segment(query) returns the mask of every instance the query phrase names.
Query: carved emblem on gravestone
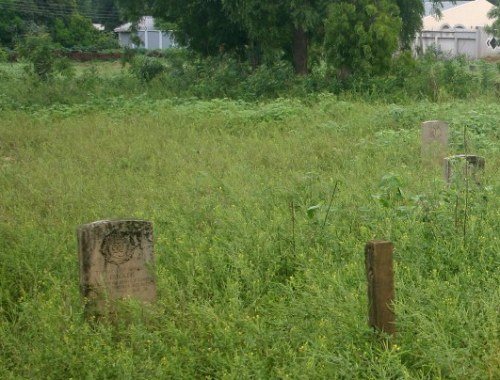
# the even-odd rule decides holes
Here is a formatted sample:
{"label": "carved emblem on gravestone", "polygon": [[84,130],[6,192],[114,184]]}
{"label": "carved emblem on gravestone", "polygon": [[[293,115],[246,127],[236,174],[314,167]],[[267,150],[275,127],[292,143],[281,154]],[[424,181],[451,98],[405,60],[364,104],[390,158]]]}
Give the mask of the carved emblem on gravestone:
{"label": "carved emblem on gravestone", "polygon": [[432,131],[431,133],[433,138],[437,139],[441,137],[442,135],[442,133],[441,126],[433,125],[432,127]]}
{"label": "carved emblem on gravestone", "polygon": [[123,233],[119,233],[118,231],[114,231],[106,236],[103,241],[101,247],[101,254],[105,255],[105,260],[109,263],[120,265],[130,260],[133,256],[137,248],[140,248],[140,244],[137,239],[132,236],[127,236]]}

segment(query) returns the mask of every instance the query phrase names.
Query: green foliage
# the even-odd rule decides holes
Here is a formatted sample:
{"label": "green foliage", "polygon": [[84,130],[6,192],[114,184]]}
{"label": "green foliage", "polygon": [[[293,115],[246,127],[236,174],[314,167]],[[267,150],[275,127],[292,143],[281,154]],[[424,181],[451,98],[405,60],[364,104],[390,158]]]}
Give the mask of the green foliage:
{"label": "green foliage", "polygon": [[375,4],[364,0],[359,0],[352,2],[342,1],[331,5],[325,25],[325,47],[328,63],[336,70],[342,78],[346,78],[353,74],[362,75],[370,75],[383,73],[389,68],[392,55],[398,47],[398,38],[401,25],[401,20],[398,15],[398,9],[395,3],[391,0],[380,1]]}
{"label": "green foliage", "polygon": [[424,1],[420,0],[396,0],[399,10],[400,16],[402,20],[400,39],[402,47],[407,50],[410,49],[417,32],[422,28],[422,18],[425,12],[424,5]]}
{"label": "green foliage", "polygon": [[30,1],[20,0],[1,0],[0,5],[0,43],[13,48],[20,38],[27,33],[37,33],[42,30],[50,33],[53,39],[66,47],[97,46],[105,48],[109,47],[112,40],[109,34],[99,33],[92,25],[92,21],[104,23],[109,29],[118,25],[120,18],[114,1],[66,0]]}
{"label": "green foliage", "polygon": [[17,37],[26,31],[26,20],[23,20],[23,17],[17,12],[16,7],[16,0],[4,0],[0,2],[0,45],[4,45],[13,48]]}
{"label": "green foliage", "polygon": [[273,65],[263,65],[256,69],[251,75],[247,77],[245,81],[241,86],[241,93],[249,99],[285,96],[289,91],[293,91],[294,79],[293,67],[288,62],[279,62]]}
{"label": "green foliage", "polygon": [[64,47],[76,49],[81,48],[87,48],[91,47],[97,50],[111,49],[119,47],[117,40],[112,34],[101,32],[95,29],[90,19],[78,14],[74,14],[66,20],[61,18],[56,18],[54,26],[54,41],[61,44]]}
{"label": "green foliage", "polygon": [[161,61],[157,58],[139,55],[134,57],[130,64],[130,72],[143,82],[149,82],[163,72],[165,68]]}
{"label": "green foliage", "polygon": [[[119,0],[120,4],[134,21],[146,13],[151,13],[162,22],[176,26],[176,40],[182,44],[205,56],[223,53],[237,54],[240,58],[246,57],[254,68],[263,63],[274,64],[279,60],[284,59],[292,64],[296,73],[307,74],[311,71],[310,58],[317,57],[317,46],[325,46],[325,51],[332,58],[335,43],[341,43],[339,57],[347,55],[345,59],[351,63],[349,70],[368,59],[361,71],[382,72],[387,68],[387,61],[392,53],[400,46],[408,49],[421,25],[421,19],[424,13],[423,1],[417,0],[386,0],[373,3],[361,0],[356,2],[316,0],[303,0],[262,2],[258,0],[245,1],[231,0],[202,1],[198,0],[177,0],[168,2]],[[325,22],[328,18],[329,6],[334,10],[329,12],[339,12],[340,19],[336,21],[336,16],[332,14],[325,30]],[[335,37],[344,41],[334,41]],[[335,35],[335,30],[342,35]],[[218,25],[226,25],[220,29]],[[438,0],[432,2],[438,4]]]}
{"label": "green foliage", "polygon": [[[222,7],[221,1],[189,0],[191,1],[180,0],[165,2],[139,2],[132,0],[118,0],[120,6],[127,11],[129,18],[137,20],[145,14],[151,14],[161,20],[159,24],[166,22],[175,23],[177,28],[174,32],[176,41],[181,45],[188,46],[196,52],[205,56],[217,54],[222,51],[238,52],[243,53],[248,41],[246,35],[239,24],[228,18]],[[224,24],[224,28],[219,27]]]}
{"label": "green foliage", "polygon": [[488,14],[489,18],[493,19],[493,24],[485,29],[492,34],[499,38],[500,38],[500,6],[498,5],[492,9]]}
{"label": "green foliage", "polygon": [[[296,76],[290,63],[286,61],[279,61],[252,68],[249,63],[229,54],[213,57],[204,58],[187,49],[180,48],[154,51],[129,49],[124,52],[122,65],[118,62],[82,63],[70,63],[59,56],[66,52],[55,51],[50,84],[37,83],[36,87],[29,88],[23,85],[23,68],[27,67],[34,75],[33,66],[27,59],[18,64],[0,65],[1,80],[0,85],[0,108],[17,109],[28,107],[50,106],[55,103],[72,104],[99,103],[103,98],[116,97],[130,99],[142,95],[152,99],[196,97],[202,99],[227,98],[249,101],[291,96],[309,101],[323,93],[331,93],[344,98],[364,99],[368,101],[403,103],[410,102],[416,99],[437,102],[450,101],[454,99],[497,98],[498,71],[495,64],[481,61],[469,61],[463,58],[445,59],[432,52],[416,59],[407,51],[394,55],[388,73],[368,76],[353,75],[348,80],[337,77],[324,60],[311,67],[311,74],[307,76]],[[129,62],[131,70],[122,70]],[[14,52],[8,51],[10,63]],[[149,86],[142,86],[147,81]]]}
{"label": "green foliage", "polygon": [[48,34],[42,34],[38,35],[29,35],[17,46],[17,50],[21,58],[25,59],[30,63],[31,71],[33,74],[41,80],[47,80],[53,75],[55,68],[56,55],[55,53],[58,47],[52,40]]}
{"label": "green foliage", "polygon": [[[5,379],[202,379],[296,379],[497,379],[500,375],[498,328],[499,280],[498,230],[500,149],[498,100],[484,98],[435,103],[414,100],[403,104],[372,103],[325,94],[311,98],[250,102],[224,99],[204,100],[141,96],[146,86],[131,87],[140,82],[127,73],[102,73],[103,65],[91,66],[75,79],[83,93],[95,92],[86,103],[52,104],[43,107],[0,111],[0,279],[0,378]],[[99,323],[85,320],[79,292],[75,227],[102,218],[138,218],[154,221],[158,301],[149,307],[129,300],[120,301],[116,317]],[[450,154],[462,153],[461,132],[465,124],[475,125],[468,139],[469,149],[487,157],[484,185],[469,196],[467,243],[462,236],[463,190],[448,189],[441,179],[441,169],[427,170],[420,163],[420,123],[430,118],[450,121]],[[395,245],[397,340],[382,341],[367,325],[367,304],[363,246],[370,239],[390,239]],[[95,85],[113,89],[130,87],[133,97],[97,94]],[[74,91],[73,81],[63,78],[66,97]],[[51,86],[45,86],[46,97],[52,97]],[[29,86],[21,80],[16,87]],[[159,80],[151,81],[150,91]]]}
{"label": "green foliage", "polygon": [[9,54],[8,54],[7,50],[0,45],[0,63],[4,63],[7,62]]}
{"label": "green foliage", "polygon": [[91,0],[92,15],[93,13],[92,21],[100,24],[104,25],[106,31],[112,31],[116,27],[123,23],[117,1],[115,0]]}

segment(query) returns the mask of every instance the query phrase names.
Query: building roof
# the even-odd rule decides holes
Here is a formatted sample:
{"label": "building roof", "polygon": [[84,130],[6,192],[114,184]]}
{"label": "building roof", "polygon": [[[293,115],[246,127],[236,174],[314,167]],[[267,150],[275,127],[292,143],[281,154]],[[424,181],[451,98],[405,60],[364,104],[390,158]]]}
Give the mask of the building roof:
{"label": "building roof", "polygon": [[[154,20],[155,19],[151,16],[143,16],[139,21],[137,24],[137,30],[140,31],[153,30],[157,30],[159,29],[155,29]],[[130,32],[132,27],[133,23],[129,22],[128,23],[121,25],[114,29],[114,32],[118,33],[119,32]]]}
{"label": "building roof", "polygon": [[450,1],[442,1],[439,5],[439,3],[434,6],[433,2],[429,1],[424,1],[425,16],[431,15],[435,15],[435,8],[439,9],[441,12],[447,9],[460,5],[470,2],[468,1],[457,1],[454,3]]}
{"label": "building roof", "polygon": [[451,28],[473,29],[493,24],[493,19],[488,18],[488,12],[495,6],[486,0],[473,0],[475,1],[464,2],[454,7],[443,10],[441,18],[431,15],[429,15],[423,18],[423,30],[441,30]]}

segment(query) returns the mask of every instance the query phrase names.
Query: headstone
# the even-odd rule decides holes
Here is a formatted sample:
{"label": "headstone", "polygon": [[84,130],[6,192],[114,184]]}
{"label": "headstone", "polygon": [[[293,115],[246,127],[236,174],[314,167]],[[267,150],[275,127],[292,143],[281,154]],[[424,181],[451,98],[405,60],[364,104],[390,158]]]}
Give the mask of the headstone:
{"label": "headstone", "polygon": [[78,241],[78,251],[80,271],[80,286],[81,294],[85,301],[87,314],[98,316],[104,315],[112,311],[114,299],[132,298],[146,302],[154,302],[156,298],[156,287],[154,273],[153,230],[151,222],[136,220],[118,220],[116,221],[100,221],[80,226],[77,231]]}
{"label": "headstone", "polygon": [[457,174],[461,172],[462,178],[467,177],[473,179],[474,183],[481,184],[481,175],[484,171],[485,165],[485,161],[484,157],[475,155],[467,155],[463,154],[461,155],[457,155],[444,158],[444,166],[445,180],[448,185],[452,184],[456,178]]}
{"label": "headstone", "polygon": [[379,331],[392,335],[396,334],[395,315],[392,305],[395,297],[394,284],[393,261],[393,244],[389,241],[384,241],[374,240],[367,243],[365,249],[365,263],[368,286],[369,318],[369,325]]}
{"label": "headstone", "polygon": [[447,156],[448,136],[448,123],[441,121],[427,121],[422,123],[421,130],[421,154],[422,160],[425,164],[437,167],[441,167],[443,160]]}

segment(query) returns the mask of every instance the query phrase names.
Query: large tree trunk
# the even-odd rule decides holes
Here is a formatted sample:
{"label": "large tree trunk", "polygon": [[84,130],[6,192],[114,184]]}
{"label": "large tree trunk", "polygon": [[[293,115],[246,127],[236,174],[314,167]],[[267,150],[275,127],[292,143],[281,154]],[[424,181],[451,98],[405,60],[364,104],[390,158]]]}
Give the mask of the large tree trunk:
{"label": "large tree trunk", "polygon": [[293,52],[292,50],[293,57],[293,64],[296,74],[307,75],[308,73],[307,61],[308,59],[308,41],[306,33],[303,28],[299,26],[293,30]]}
{"label": "large tree trunk", "polygon": [[260,44],[252,40],[250,43],[250,48],[248,54],[249,59],[253,70],[255,70],[262,62],[262,54],[261,49],[262,51]]}

